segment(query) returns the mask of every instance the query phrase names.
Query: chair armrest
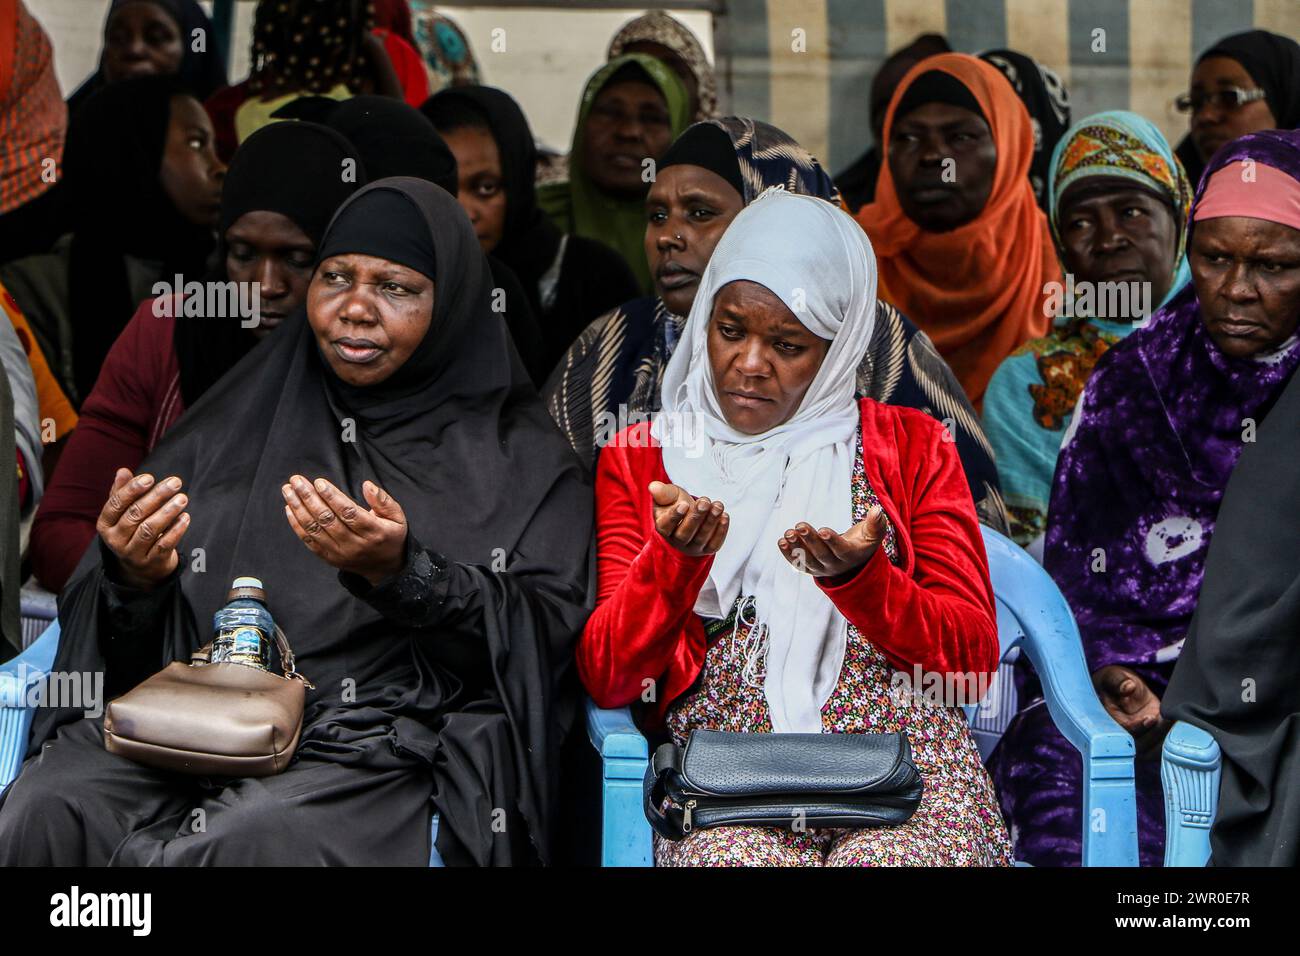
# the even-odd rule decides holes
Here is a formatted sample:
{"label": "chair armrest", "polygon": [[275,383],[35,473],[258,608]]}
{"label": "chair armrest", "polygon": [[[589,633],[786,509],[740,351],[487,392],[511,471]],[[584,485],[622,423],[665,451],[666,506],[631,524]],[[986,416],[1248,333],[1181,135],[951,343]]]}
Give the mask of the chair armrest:
{"label": "chair armrest", "polygon": [[642,784],[649,762],[648,742],[635,725],[629,709],[603,710],[589,699],[585,702],[589,739],[602,757],[602,866],[652,866],[652,843],[651,830],[644,813]]}
{"label": "chair armrest", "polygon": [[1008,539],[984,527],[983,535],[991,563],[1003,571],[994,582],[998,601],[1013,612],[1023,634],[1022,651],[1028,655],[1042,686],[1045,700],[1056,727],[1082,755],[1084,769],[1083,865],[1088,866],[1138,866],[1138,850],[1134,766],[1135,742],[1108,714],[1094,690],[1078,630],[1067,602],[1045,570]]}
{"label": "chair armrest", "polygon": [[586,704],[588,734],[592,744],[603,757],[649,758],[647,741],[636,726],[629,708],[601,709],[588,697]]}
{"label": "chair armrest", "polygon": [[1161,778],[1164,792],[1166,821],[1166,837],[1164,865],[1168,867],[1201,867],[1207,864],[1211,855],[1210,832],[1217,810],[1221,770],[1221,753],[1218,744],[1207,731],[1182,721],[1174,724],[1166,737],[1162,750]]}
{"label": "chair armrest", "polygon": [[24,651],[0,666],[0,790],[4,789],[16,777],[28,745],[28,735],[34,711],[28,705],[29,689],[46,675],[53,665],[59,636],[59,626],[57,620],[49,626],[41,637]]}

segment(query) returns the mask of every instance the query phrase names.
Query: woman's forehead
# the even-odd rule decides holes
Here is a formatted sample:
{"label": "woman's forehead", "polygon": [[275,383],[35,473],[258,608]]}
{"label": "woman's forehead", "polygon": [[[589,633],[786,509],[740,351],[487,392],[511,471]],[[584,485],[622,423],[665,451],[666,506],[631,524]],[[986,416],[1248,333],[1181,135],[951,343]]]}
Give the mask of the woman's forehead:
{"label": "woman's forehead", "polygon": [[720,288],[714,298],[714,314],[722,313],[742,321],[775,326],[775,330],[808,331],[781,296],[762,283],[752,280],[741,279],[729,282]]}
{"label": "woman's forehead", "polygon": [[338,252],[324,259],[321,264],[322,268],[328,267],[332,269],[348,269],[353,271],[387,275],[396,277],[425,278],[418,270],[394,261],[380,257],[362,253]]}

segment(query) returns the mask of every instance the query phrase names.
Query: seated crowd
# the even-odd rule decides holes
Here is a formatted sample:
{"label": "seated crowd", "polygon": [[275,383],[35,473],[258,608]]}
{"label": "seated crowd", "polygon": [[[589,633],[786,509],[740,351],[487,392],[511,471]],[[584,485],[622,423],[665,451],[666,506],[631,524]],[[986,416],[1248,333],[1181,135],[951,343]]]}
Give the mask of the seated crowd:
{"label": "seated crowd", "polygon": [[[1120,109],[1074,119],[1057,75],[1016,50],[961,54],[930,33],[886,59],[870,89],[873,147],[836,180],[792,136],[757,117],[719,115],[717,82],[697,37],[663,12],[626,23],[582,91],[567,157],[541,150],[516,99],[482,83],[466,38],[450,20],[394,1],[278,0],[256,6],[250,77],[231,86],[220,57],[181,42],[210,23],[195,0],[113,0],[98,69],[64,103],[48,37],[22,3],[0,38],[0,126],[7,143],[0,181],[0,440],[14,442],[18,468],[5,479],[0,624],[14,651],[22,577],[60,596],[56,671],[102,672],[109,700],[201,647],[231,579],[256,573],[311,685],[294,761],[273,777],[216,779],[151,769],[105,749],[102,717],[51,705],[36,713],[21,774],[0,795],[0,864],[426,864],[500,865],[573,862],[574,819],[595,784],[578,770],[583,698],[632,711],[649,738],[684,745],[692,732],[906,734],[925,790],[906,823],[868,829],[714,826],[653,844],[658,866],[1078,865],[1084,827],[1082,758],[1057,729],[1027,658],[1003,670],[983,527],[1008,536],[1042,564],[1071,607],[1098,700],[1134,741],[1140,863],[1160,866],[1165,841],[1160,747],[1174,719],[1209,729],[1225,754],[1215,865],[1300,863],[1300,753],[1294,740],[1297,602],[1294,440],[1300,412],[1300,44],[1262,29],[1227,37],[1198,56],[1181,105],[1191,124],[1176,146],[1148,118]],[[897,694],[899,672],[1015,680],[1017,709],[991,756],[982,760],[961,701]],[[41,175],[45,155],[60,156],[56,180]]]}

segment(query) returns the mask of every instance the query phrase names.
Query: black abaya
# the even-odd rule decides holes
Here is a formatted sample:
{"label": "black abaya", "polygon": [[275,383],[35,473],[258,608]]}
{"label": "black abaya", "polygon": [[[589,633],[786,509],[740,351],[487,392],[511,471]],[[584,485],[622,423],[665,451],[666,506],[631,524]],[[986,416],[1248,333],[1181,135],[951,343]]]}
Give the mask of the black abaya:
{"label": "black abaya", "polygon": [[1211,833],[1212,861],[1215,866],[1295,866],[1300,864],[1300,571],[1296,558],[1296,543],[1300,536],[1300,471],[1297,467],[1296,437],[1300,428],[1300,375],[1294,375],[1258,432],[1256,442],[1246,445],[1226,487],[1208,553],[1197,608],[1161,709],[1169,720],[1185,720],[1211,733],[1222,750],[1223,764],[1218,813]]}
{"label": "black abaya", "polygon": [[[279,788],[309,769],[323,778],[307,804],[289,800],[295,822],[328,835],[330,861],[413,860],[428,822],[427,807],[414,814],[405,782],[398,801],[385,775],[398,765],[428,793],[441,815],[438,846],[446,862],[488,865],[550,862],[560,736],[576,716],[576,695],[567,693],[573,644],[582,628],[591,524],[591,491],[573,455],[524,379],[501,322],[491,322],[491,278],[470,225],[453,198],[430,183],[401,177],[372,184],[344,204],[321,245],[324,252],[370,252],[366,234],[340,238],[334,230],[401,226],[366,216],[377,189],[413,202],[436,250],[435,307],[430,329],[407,363],[381,384],[362,390],[332,377],[303,313],[288,320],[202,397],[145,462],[144,471],[184,478],[193,524],[182,545],[182,567],[165,585],[143,595],[113,584],[111,560],[93,547],[60,600],[61,641],[54,671],[105,671],[108,699],[203,643],[232,578],[247,573],[263,578],[273,614],[295,647],[298,669],[311,680],[300,747]],[[363,480],[372,479],[404,507],[409,528],[405,569],[374,589],[353,575],[338,574],[304,548],[285,521],[280,485],[295,473],[326,477],[359,502]],[[0,860],[40,863],[43,844],[31,847],[18,835],[62,802],[87,808],[87,826],[103,826],[110,796],[66,789],[59,730],[87,724],[79,711],[44,708],[35,719],[28,763],[0,808]],[[117,848],[121,862],[207,862],[211,837],[179,830],[170,802]],[[299,852],[291,835],[270,840],[261,826],[228,829],[220,861],[321,860],[319,845]],[[353,820],[388,815],[407,824],[381,839],[352,825]],[[205,800],[210,834],[231,798],[230,787]],[[60,860],[77,858],[82,837],[51,838]],[[83,728],[72,739],[95,739]]]}

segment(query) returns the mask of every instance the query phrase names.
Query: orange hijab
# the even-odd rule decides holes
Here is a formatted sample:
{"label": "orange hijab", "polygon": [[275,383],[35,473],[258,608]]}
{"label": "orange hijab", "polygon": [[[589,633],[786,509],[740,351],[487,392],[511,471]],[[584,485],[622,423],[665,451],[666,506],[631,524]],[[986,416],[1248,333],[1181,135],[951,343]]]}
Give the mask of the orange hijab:
{"label": "orange hijab", "polygon": [[988,383],[999,363],[1026,340],[1047,334],[1051,321],[1044,312],[1045,284],[1061,278],[1047,219],[1037,205],[1028,176],[1035,138],[1027,110],[1003,75],[994,67],[968,54],[943,54],[922,60],[908,72],[893,95],[884,123],[884,142],[888,145],[896,106],[916,77],[935,69],[952,75],[971,91],[989,124],[997,152],[993,185],[986,206],[974,220],[948,233],[927,233],[906,216],[898,200],[887,158],[882,166],[873,202],[860,210],[856,218],[871,239],[878,260],[880,297],[898,307],[931,338],[978,409]]}

